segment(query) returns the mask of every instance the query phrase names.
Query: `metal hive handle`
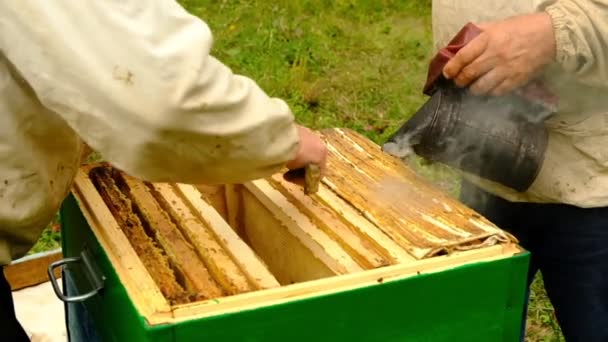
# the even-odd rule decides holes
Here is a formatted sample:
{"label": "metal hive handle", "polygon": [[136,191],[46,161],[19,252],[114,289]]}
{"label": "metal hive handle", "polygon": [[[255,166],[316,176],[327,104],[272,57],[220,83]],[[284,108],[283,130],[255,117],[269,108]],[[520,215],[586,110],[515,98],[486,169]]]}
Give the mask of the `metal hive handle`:
{"label": "metal hive handle", "polygon": [[[89,254],[85,249],[79,257],[72,257],[61,259],[50,264],[47,271],[54,291],[58,298],[65,302],[79,302],[84,301],[100,293],[103,288],[105,277],[98,272]],[[55,275],[54,270],[59,267],[61,268],[68,264],[77,264],[81,262],[84,267],[84,272],[92,287],[92,290],[86,293],[72,296],[66,296],[61,290],[56,276]]]}

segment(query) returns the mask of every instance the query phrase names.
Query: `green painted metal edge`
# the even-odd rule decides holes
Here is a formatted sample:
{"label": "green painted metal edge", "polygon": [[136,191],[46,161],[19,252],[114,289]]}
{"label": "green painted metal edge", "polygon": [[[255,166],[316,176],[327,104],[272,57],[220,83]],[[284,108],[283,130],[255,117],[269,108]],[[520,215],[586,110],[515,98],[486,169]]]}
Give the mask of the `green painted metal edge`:
{"label": "green painted metal edge", "polygon": [[205,318],[188,320],[171,325],[149,326],[137,312],[109,261],[90,230],[72,195],[65,202],[61,213],[65,231],[63,245],[65,256],[77,255],[84,246],[95,251],[95,256],[106,276],[107,289],[101,297],[96,297],[86,303],[106,341],[370,341],[519,341],[527,283],[526,279],[530,256],[527,252],[505,259],[470,264],[431,274],[424,274],[335,293],[290,301],[286,303]]}

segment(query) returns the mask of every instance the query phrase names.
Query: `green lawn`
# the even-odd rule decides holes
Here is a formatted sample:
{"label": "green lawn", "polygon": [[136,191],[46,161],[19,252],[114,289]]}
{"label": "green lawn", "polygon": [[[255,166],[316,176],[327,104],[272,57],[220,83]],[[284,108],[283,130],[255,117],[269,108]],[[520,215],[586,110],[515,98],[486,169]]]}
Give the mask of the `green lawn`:
{"label": "green lawn", "polygon": [[[432,51],[430,0],[367,0],[289,0],[259,1],[181,0],[182,4],[193,14],[199,16],[208,22],[215,36],[214,55],[239,73],[252,77],[270,94],[283,98],[290,104],[299,122],[314,128],[337,127],[353,128],[380,143],[418,108],[425,100],[420,90],[425,80],[427,64]],[[539,278],[533,286],[528,331],[529,341],[560,341],[560,335],[551,306],[542,287],[542,282]],[[440,166],[423,166],[417,169],[451,194],[457,194],[458,180],[454,172]],[[58,233],[47,230],[36,250],[58,247]]]}

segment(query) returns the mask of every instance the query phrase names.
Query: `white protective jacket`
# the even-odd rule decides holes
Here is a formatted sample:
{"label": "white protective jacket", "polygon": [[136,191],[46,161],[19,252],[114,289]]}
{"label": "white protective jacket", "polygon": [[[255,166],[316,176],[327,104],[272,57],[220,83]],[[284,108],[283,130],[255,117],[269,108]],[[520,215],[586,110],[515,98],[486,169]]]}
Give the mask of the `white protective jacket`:
{"label": "white protective jacket", "polygon": [[476,23],[502,19],[514,15],[545,11],[551,16],[556,40],[556,61],[546,69],[542,77],[544,82],[559,98],[559,113],[546,122],[550,134],[548,147],[543,165],[537,178],[527,192],[519,193],[490,182],[477,179],[472,179],[487,190],[512,201],[520,201],[566,203],[582,207],[608,206],[608,0],[488,0],[481,5],[480,0],[433,0],[433,33],[437,49],[445,46],[456,33],[468,22]]}
{"label": "white protective jacket", "polygon": [[250,79],[237,75],[211,55],[212,35],[205,23],[189,14],[174,0],[35,1],[31,0],[1,0],[0,5],[0,265],[25,254],[58,209],[68,192],[79,163],[84,141],[117,167],[146,180],[196,183],[239,182],[262,177],[277,171],[295,155],[299,141],[293,116],[285,102],[268,96]]}

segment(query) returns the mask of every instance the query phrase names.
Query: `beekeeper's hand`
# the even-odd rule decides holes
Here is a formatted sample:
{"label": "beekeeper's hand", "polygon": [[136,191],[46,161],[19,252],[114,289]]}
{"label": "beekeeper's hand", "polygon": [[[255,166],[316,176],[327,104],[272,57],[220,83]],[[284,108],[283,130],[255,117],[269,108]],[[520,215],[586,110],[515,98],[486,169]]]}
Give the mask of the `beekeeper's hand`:
{"label": "beekeeper's hand", "polygon": [[525,84],[534,77],[536,73],[555,58],[555,40],[552,21],[549,15],[545,12],[518,16],[499,21],[477,24],[483,31],[456,54],[445,66],[443,72],[446,78],[453,79],[457,85],[462,87],[469,86],[472,93],[479,94],[503,95]]}
{"label": "beekeeper's hand", "polygon": [[307,128],[302,126],[298,126],[299,135],[300,141],[298,150],[294,159],[285,166],[292,170],[304,168],[307,164],[315,164],[319,166],[323,176],[325,174],[327,154],[327,146],[320,137]]}

